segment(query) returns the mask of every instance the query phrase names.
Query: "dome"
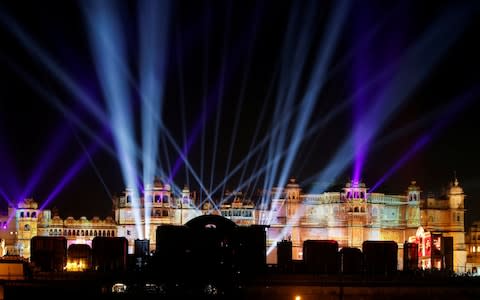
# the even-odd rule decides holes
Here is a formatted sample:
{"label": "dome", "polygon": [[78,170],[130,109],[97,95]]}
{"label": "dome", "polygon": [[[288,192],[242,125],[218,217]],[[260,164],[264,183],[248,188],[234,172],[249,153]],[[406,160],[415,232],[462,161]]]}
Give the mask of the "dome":
{"label": "dome", "polygon": [[163,185],[161,181],[158,177],[155,177],[154,180],[154,187],[157,188],[163,188]]}
{"label": "dome", "polygon": [[234,222],[229,219],[216,215],[202,215],[188,221],[184,226],[195,229],[214,228],[223,231],[234,230],[232,229],[238,226]]}
{"label": "dome", "polygon": [[420,189],[418,185],[417,185],[415,180],[413,180],[408,188],[408,191],[420,191]]}
{"label": "dome", "polygon": [[463,188],[459,186],[459,183],[457,178],[456,177],[454,183],[450,189],[449,194],[462,194],[464,193]]}
{"label": "dome", "polygon": [[300,187],[298,183],[296,183],[296,179],[295,178],[291,178],[290,180],[289,178],[289,183],[287,184],[287,188],[298,188]]}

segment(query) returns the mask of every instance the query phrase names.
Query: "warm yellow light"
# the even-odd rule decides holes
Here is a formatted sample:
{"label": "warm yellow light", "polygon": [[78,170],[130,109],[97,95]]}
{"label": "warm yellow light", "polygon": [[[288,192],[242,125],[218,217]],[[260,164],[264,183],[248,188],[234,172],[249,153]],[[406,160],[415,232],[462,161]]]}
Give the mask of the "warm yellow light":
{"label": "warm yellow light", "polygon": [[301,296],[297,295],[296,297],[295,295],[295,300],[301,300]]}
{"label": "warm yellow light", "polygon": [[87,266],[86,265],[81,259],[80,261],[76,261],[70,262],[72,261],[67,262],[66,269],[68,271],[79,272],[79,271],[81,272],[85,270]]}

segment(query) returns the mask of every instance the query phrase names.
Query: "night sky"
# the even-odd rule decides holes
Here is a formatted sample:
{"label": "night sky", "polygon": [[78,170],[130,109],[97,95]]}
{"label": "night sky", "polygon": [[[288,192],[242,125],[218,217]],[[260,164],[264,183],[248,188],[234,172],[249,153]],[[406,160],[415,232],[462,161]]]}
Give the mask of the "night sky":
{"label": "night sky", "polygon": [[[353,177],[356,153],[364,157],[359,177],[371,188],[388,173],[376,191],[403,194],[411,180],[416,180],[424,192],[441,196],[456,174],[467,195],[467,224],[480,217],[480,142],[478,138],[480,47],[480,4],[472,1],[173,1],[166,12],[169,19],[164,53],[156,51],[166,62],[162,72],[164,90],[161,117],[166,129],[158,130],[159,168],[180,187],[187,183],[200,194],[200,189],[192,173],[181,162],[173,173],[179,155],[163,130],[168,130],[207,189],[215,188],[257,145],[257,151],[247,159],[246,169],[241,168],[218,190],[233,190],[262,169],[271,170],[241,189],[248,195],[255,195],[254,190],[264,188],[265,178],[272,178],[273,186],[282,180],[281,174],[297,178],[305,191],[318,191],[319,186],[337,187]],[[87,22],[92,12],[89,1],[4,1],[0,6],[0,85],[0,198],[3,206],[18,200],[34,175],[39,179],[26,196],[44,202],[75,162],[83,157],[83,163],[46,207],[58,207],[62,216],[105,216],[110,214],[112,194],[119,195],[125,187],[111,129],[105,127],[110,121],[93,115],[71,88],[76,87],[103,112],[108,112],[107,97],[102,89]],[[150,29],[141,27],[141,2],[105,1],[119,24],[125,56],[117,61],[127,78],[128,107],[136,143],[142,149],[142,101],[138,89],[141,78],[139,33]],[[343,164],[332,173],[325,173],[350,136],[355,136]],[[275,164],[267,163],[275,154],[280,156]],[[142,163],[137,159],[140,177]],[[84,154],[93,147],[89,157]],[[274,173],[271,165],[279,166]],[[318,70],[323,58],[323,69]]]}

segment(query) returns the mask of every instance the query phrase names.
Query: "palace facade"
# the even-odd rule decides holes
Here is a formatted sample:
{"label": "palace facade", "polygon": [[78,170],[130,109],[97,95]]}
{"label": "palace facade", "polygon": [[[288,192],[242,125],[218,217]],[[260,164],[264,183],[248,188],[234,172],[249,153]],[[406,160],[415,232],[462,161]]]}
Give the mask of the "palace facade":
{"label": "palace facade", "polygon": [[[126,237],[129,243],[129,253],[133,252],[135,239],[144,238],[150,240],[150,249],[155,249],[156,240],[156,227],[162,224],[182,225],[193,218],[203,214],[219,214],[240,225],[267,224],[267,259],[270,264],[276,262],[276,243],[284,238],[293,242],[293,259],[302,259],[302,246],[304,241],[311,240],[329,239],[338,241],[340,247],[361,247],[364,240],[392,240],[398,243],[399,268],[403,264],[403,243],[415,235],[420,226],[425,231],[453,237],[454,257],[454,269],[458,272],[465,272],[474,265],[466,259],[477,258],[476,254],[480,249],[478,243],[480,230],[468,231],[466,240],[464,221],[465,212],[464,203],[465,195],[457,179],[451,185],[445,196],[439,198],[431,197],[422,197],[420,187],[413,180],[402,195],[389,195],[381,193],[370,193],[364,183],[347,182],[341,190],[316,194],[304,193],[296,181],[292,178],[285,187],[273,189],[267,196],[269,205],[265,206],[244,200],[241,194],[230,194],[228,202],[220,204],[209,201],[202,203],[195,203],[195,199],[187,186],[175,196],[170,185],[157,181],[151,186],[147,186],[137,201],[133,201],[134,196],[131,189],[126,189],[122,196],[114,199],[113,217],[88,219],[84,217],[77,219],[70,217],[63,219],[49,210],[39,210],[38,205],[33,199],[27,199],[19,203],[16,208],[9,208],[8,215],[0,217],[2,228],[0,232],[2,254],[17,254],[28,258],[30,254],[30,239],[34,236],[64,236],[69,244],[91,244],[92,239],[97,236],[119,236]],[[139,236],[137,228],[141,228],[141,234],[146,236]]]}

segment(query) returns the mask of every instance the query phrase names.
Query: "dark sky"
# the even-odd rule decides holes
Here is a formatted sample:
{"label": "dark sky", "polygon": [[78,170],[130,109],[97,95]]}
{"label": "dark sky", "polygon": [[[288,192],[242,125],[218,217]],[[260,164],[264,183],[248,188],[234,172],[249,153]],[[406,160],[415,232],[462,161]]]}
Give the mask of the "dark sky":
{"label": "dark sky", "polygon": [[[416,180],[426,194],[431,192],[439,196],[456,174],[467,195],[468,222],[480,218],[480,167],[477,122],[479,114],[479,5],[473,1],[348,1],[344,20],[331,23],[339,2],[277,1],[174,1],[169,10],[170,22],[166,47],[165,88],[162,119],[180,147],[189,142],[188,160],[207,188],[220,183],[225,177],[227,167],[230,171],[249,154],[252,144],[260,149],[249,160],[242,179],[242,168],[224,186],[231,191],[266,165],[269,148],[276,154],[285,151],[297,137],[303,139],[295,150],[291,166],[285,173],[298,179],[306,191],[319,181],[316,175],[325,170],[337,152],[362,120],[367,132],[374,132],[366,144],[366,154],[361,177],[371,188],[407,153],[412,152],[377,189],[382,192],[403,193],[412,179]],[[93,132],[114,149],[111,132],[102,128],[102,120],[92,116],[62,79],[43,63],[39,53],[49,57],[63,73],[105,112],[107,107],[92,53],[83,1],[4,1],[0,6],[1,73],[0,88],[0,188],[12,200],[19,196],[42,162],[49,162],[39,175],[39,182],[28,195],[41,202],[48,197],[66,172],[94,141],[88,131]],[[125,186],[117,158],[100,146],[48,206],[57,206],[63,215],[108,215],[111,207],[109,193],[120,194]],[[130,79],[128,91],[136,142],[141,146],[141,102],[137,89],[140,76],[139,31],[139,2],[111,1],[111,8],[121,22],[126,56],[123,63]],[[167,173],[173,169],[178,154],[160,130],[159,167]],[[321,179],[332,185],[343,183],[352,176],[353,162],[349,162],[332,177]],[[180,186],[188,182],[194,190],[200,190],[194,178],[182,164],[172,181]],[[310,81],[325,83],[312,99],[312,106],[304,111],[305,97],[312,88]],[[82,121],[82,128],[53,105],[53,97]],[[330,55],[320,76],[313,76],[319,58],[330,50]],[[264,173],[243,191],[264,187]],[[37,47],[25,46],[15,28],[19,28]],[[274,182],[278,182],[286,157],[281,156]],[[333,112],[338,112],[322,127],[307,133]],[[295,129],[304,117],[309,119],[300,134],[295,134]],[[290,101],[281,95],[288,90],[294,91]],[[335,39],[328,38],[336,28],[339,32]],[[299,77],[297,89],[293,89],[297,70]],[[425,135],[428,141],[415,148]]]}

